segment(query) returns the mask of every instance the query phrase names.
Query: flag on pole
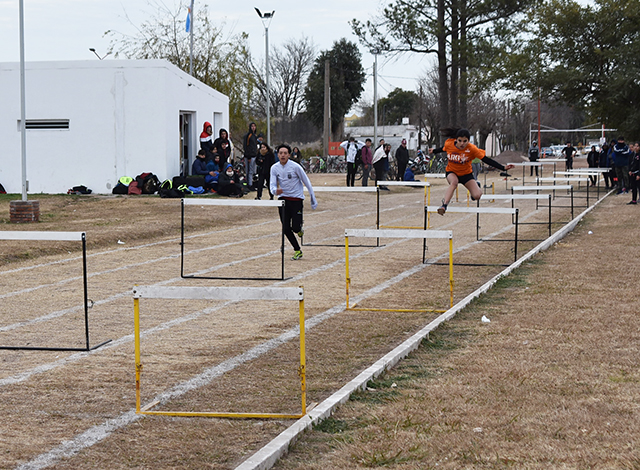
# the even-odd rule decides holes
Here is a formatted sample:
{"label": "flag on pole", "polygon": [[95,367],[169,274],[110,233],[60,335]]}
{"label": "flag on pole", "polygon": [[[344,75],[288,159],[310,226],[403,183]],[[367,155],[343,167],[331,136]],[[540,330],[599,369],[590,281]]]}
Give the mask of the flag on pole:
{"label": "flag on pole", "polygon": [[186,21],[186,32],[190,32],[191,24],[191,8],[188,7],[188,13]]}

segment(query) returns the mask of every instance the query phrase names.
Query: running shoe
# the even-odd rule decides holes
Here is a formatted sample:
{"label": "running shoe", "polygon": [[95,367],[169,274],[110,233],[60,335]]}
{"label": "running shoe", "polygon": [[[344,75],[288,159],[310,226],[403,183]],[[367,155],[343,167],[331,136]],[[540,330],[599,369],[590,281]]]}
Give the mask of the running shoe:
{"label": "running shoe", "polygon": [[443,215],[445,214],[447,209],[447,205],[444,202],[444,198],[442,201],[442,205],[437,210],[438,214]]}
{"label": "running shoe", "polygon": [[302,258],[303,256],[303,254],[301,250],[296,250],[298,251],[295,251],[293,256],[292,256],[291,260],[298,260]]}
{"label": "running shoe", "polygon": [[626,204],[631,205],[636,205],[637,203],[637,201],[633,200],[628,203]]}
{"label": "running shoe", "polygon": [[297,233],[300,238],[302,238],[304,234],[304,229],[302,229],[298,232]]}

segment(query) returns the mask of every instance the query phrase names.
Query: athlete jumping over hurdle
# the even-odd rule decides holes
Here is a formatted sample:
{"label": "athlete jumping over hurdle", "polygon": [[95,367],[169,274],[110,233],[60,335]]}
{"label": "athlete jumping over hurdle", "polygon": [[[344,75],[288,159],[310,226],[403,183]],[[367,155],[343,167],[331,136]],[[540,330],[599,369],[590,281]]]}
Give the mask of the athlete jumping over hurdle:
{"label": "athlete jumping over hurdle", "polygon": [[472,160],[479,158],[484,162],[502,171],[509,170],[515,166],[511,164],[505,166],[486,156],[485,151],[470,143],[470,134],[467,129],[453,128],[441,129],[441,134],[448,138],[443,147],[435,149],[430,149],[429,154],[447,152],[448,162],[445,170],[447,180],[449,184],[442,201],[442,205],[438,210],[439,215],[444,215],[456,189],[458,184],[462,184],[468,189],[473,200],[479,200],[483,194],[479,184],[474,178],[472,168]]}

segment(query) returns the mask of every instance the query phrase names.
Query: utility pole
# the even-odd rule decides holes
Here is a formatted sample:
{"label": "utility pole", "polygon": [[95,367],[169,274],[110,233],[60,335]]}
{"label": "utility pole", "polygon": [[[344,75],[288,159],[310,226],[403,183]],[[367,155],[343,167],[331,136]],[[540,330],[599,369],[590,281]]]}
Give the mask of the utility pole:
{"label": "utility pole", "polygon": [[375,149],[378,143],[378,132],[377,128],[378,124],[378,109],[377,86],[377,58],[378,52],[377,49],[374,53],[375,60],[374,63],[373,72],[374,94],[374,137],[373,148]]}
{"label": "utility pole", "polygon": [[329,154],[329,150],[331,130],[331,119],[330,96],[330,61],[325,59],[324,94],[324,128],[323,143],[325,155],[328,159]]}
{"label": "utility pole", "polygon": [[419,92],[419,111],[418,132],[418,150],[422,149],[421,148],[422,140],[422,122],[423,100],[423,92],[422,85],[420,85]]}
{"label": "utility pole", "polygon": [[193,57],[194,35],[193,31],[194,21],[193,11],[194,9],[194,0],[191,0],[189,12],[189,22],[190,44],[190,58],[189,75],[193,77]]}

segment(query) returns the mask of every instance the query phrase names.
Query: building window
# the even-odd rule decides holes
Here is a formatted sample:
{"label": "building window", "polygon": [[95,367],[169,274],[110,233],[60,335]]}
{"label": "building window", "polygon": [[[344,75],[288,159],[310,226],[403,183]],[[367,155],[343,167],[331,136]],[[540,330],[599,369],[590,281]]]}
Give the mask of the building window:
{"label": "building window", "polygon": [[[69,129],[69,119],[29,119],[25,121],[25,125],[26,129],[31,130],[54,130]],[[17,122],[18,128],[19,132],[21,122],[19,119]]]}

